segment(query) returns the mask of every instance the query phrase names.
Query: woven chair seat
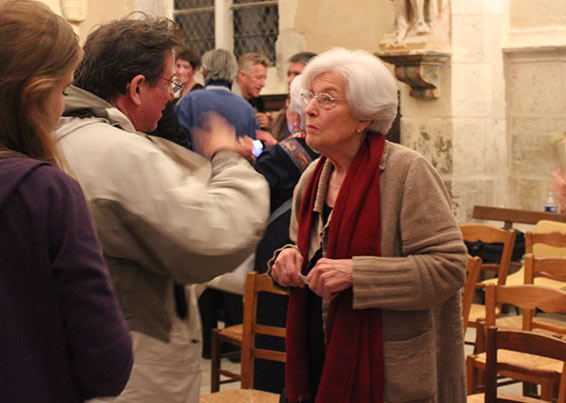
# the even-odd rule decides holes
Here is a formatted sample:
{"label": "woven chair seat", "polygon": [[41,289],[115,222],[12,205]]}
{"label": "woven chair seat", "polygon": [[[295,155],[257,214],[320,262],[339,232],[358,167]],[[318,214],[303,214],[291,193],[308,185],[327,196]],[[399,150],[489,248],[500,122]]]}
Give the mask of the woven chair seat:
{"label": "woven chair seat", "polygon": [[[524,403],[540,403],[541,400],[523,396],[511,395],[506,395],[498,394],[498,398],[504,399],[508,399],[514,401]],[[467,396],[467,403],[485,403],[485,397],[483,393],[478,394],[470,395]]]}
{"label": "woven chair seat", "polygon": [[239,339],[241,342],[243,335],[243,326],[242,324],[239,324],[235,325],[219,329],[219,331],[222,335],[230,337],[234,339]]}
{"label": "woven chair seat", "polygon": [[[469,320],[470,323],[475,323],[479,320],[481,320],[485,319],[485,314],[486,310],[485,305],[477,304],[472,304],[470,309]],[[496,316],[500,315],[501,311],[501,309],[500,308],[496,308]]]}
{"label": "woven chair seat", "polygon": [[239,389],[237,390],[230,390],[217,392],[210,394],[200,396],[200,403],[279,403],[280,395],[252,389]]}
{"label": "woven chair seat", "polygon": [[[559,320],[547,318],[539,317],[538,316],[533,319],[536,323],[543,325],[550,326],[560,329],[558,331],[554,331],[541,328],[537,328],[533,329],[533,332],[546,335],[551,336],[562,338],[566,337],[566,322]],[[512,316],[502,317],[496,319],[496,326],[501,329],[505,328],[508,329],[522,329],[522,321],[523,319],[521,315],[516,316]]]}
{"label": "woven chair seat", "polygon": [[[522,368],[555,374],[559,380],[563,367],[563,362],[556,360],[534,355],[508,351],[506,350],[499,350],[498,355],[498,363],[512,366]],[[486,353],[482,353],[474,355],[476,361],[483,370],[485,370],[486,360]]]}

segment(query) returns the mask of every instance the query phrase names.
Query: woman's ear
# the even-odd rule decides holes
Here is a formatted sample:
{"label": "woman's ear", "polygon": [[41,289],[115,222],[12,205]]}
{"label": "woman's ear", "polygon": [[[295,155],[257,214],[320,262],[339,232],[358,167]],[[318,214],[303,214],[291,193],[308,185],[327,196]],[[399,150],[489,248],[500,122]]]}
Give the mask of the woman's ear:
{"label": "woman's ear", "polygon": [[359,121],[358,125],[357,126],[357,132],[362,132],[364,131],[371,125],[372,121]]}
{"label": "woman's ear", "polygon": [[147,84],[144,76],[140,74],[135,76],[130,82],[127,87],[127,95],[131,102],[138,106],[142,103],[140,94],[143,90],[143,86]]}

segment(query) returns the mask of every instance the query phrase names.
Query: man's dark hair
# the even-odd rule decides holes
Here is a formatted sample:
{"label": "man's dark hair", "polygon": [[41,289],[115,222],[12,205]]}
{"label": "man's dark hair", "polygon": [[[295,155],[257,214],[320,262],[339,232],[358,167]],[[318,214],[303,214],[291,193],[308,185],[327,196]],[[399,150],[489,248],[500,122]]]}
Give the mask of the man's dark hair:
{"label": "man's dark hair", "polygon": [[177,46],[181,45],[182,36],[180,30],[174,22],[165,18],[155,18],[144,15],[138,19],[127,18],[110,22],[99,27],[89,35],[83,47],[84,56],[75,73],[75,85],[96,95],[110,102],[120,94],[125,94],[128,83],[137,75],[143,74],[150,85],[155,85],[162,72],[167,55]]}
{"label": "man's dark hair", "polygon": [[293,63],[298,62],[300,62],[306,65],[311,59],[317,55],[316,53],[308,52],[300,52],[290,57],[289,62]]}
{"label": "man's dark hair", "polygon": [[175,55],[175,60],[180,59],[189,62],[193,69],[199,68],[201,64],[201,59],[199,55],[194,51],[183,46],[175,48],[176,57]]}

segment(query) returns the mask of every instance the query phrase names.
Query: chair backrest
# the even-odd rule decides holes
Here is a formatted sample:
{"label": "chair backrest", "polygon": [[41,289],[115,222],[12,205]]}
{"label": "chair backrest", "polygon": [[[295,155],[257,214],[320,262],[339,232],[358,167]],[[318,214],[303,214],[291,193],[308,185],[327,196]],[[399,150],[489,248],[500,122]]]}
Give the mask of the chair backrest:
{"label": "chair backrest", "polygon": [[481,241],[487,243],[503,243],[503,249],[501,259],[499,265],[485,264],[481,266],[482,270],[492,270],[497,272],[498,277],[497,284],[501,285],[505,284],[511,260],[516,234],[513,230],[507,230],[487,225],[475,224],[465,224],[460,226],[464,240],[471,242]]}
{"label": "chair backrest", "polygon": [[[505,369],[503,364],[498,364],[497,359],[497,350],[502,349],[535,355],[555,359],[561,361],[566,361],[566,341],[557,338],[529,332],[514,330],[499,330],[493,326],[489,326],[487,334],[486,369],[485,376],[485,402],[491,403],[500,402],[524,402],[524,400],[503,399],[497,398],[497,372]],[[559,387],[558,403],[566,403],[566,375],[565,366],[563,366]]]}
{"label": "chair backrest", "polygon": [[537,223],[534,231],[528,231],[525,235],[525,253],[533,253],[536,257],[566,256],[566,223],[556,222],[546,220],[542,220]]}
{"label": "chair backrest", "polygon": [[260,274],[252,271],[247,274],[244,298],[243,333],[242,342],[241,365],[241,385],[242,389],[248,389],[253,388],[254,358],[285,362],[286,354],[280,351],[258,348],[255,347],[255,335],[259,334],[283,338],[285,338],[285,327],[262,325],[257,323],[257,315],[258,293],[265,292],[282,295],[287,295],[284,291],[277,289],[273,286],[272,281],[266,274]]}
{"label": "chair backrest", "polygon": [[467,277],[463,292],[462,301],[462,308],[463,322],[464,332],[466,331],[468,324],[469,316],[477,283],[479,278],[480,269],[482,262],[481,258],[467,255],[467,264],[466,269],[467,273]]}
{"label": "chair backrest", "polygon": [[[566,282],[566,257],[547,257],[537,258],[531,253],[525,255],[524,260],[525,272],[525,276],[524,280],[525,284],[534,284],[534,277],[543,277],[563,282]],[[552,234],[543,234],[547,236]]]}
{"label": "chair backrest", "polygon": [[[537,258],[531,253],[525,255],[524,262],[524,284],[534,284],[535,278],[540,277],[562,282],[566,285],[566,257],[555,257]],[[535,309],[524,309],[522,314],[523,316],[523,329],[531,331],[535,328],[540,328],[564,334],[566,326],[554,326],[551,322],[535,320]],[[547,234],[537,234],[540,235],[546,235],[554,237],[556,233],[551,233]],[[556,238],[551,238],[555,240]]]}
{"label": "chair backrest", "polygon": [[532,315],[525,314],[536,309],[549,313],[566,313],[566,292],[558,289],[530,284],[507,286],[496,286],[493,284],[485,284],[486,314],[486,327],[495,326],[496,316],[496,306],[503,304],[511,304],[523,310],[523,330],[528,331],[532,330],[533,326]]}

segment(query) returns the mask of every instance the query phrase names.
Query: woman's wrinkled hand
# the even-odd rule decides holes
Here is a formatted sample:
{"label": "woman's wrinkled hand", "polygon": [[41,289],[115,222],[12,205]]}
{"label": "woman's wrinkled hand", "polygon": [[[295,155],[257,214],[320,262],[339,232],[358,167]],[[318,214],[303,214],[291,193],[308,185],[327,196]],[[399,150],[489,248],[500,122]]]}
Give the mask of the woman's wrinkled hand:
{"label": "woman's wrinkled hand", "polygon": [[304,287],[305,285],[300,276],[303,263],[303,257],[297,249],[293,248],[288,248],[281,251],[277,257],[271,269],[271,276],[278,284],[284,287]]}
{"label": "woman's wrinkled hand", "polygon": [[278,142],[277,141],[269,132],[261,130],[256,130],[256,138],[264,143],[264,145],[266,148],[274,145]]}
{"label": "woman's wrinkled hand", "polygon": [[339,292],[351,287],[353,283],[353,263],[352,259],[336,259],[321,258],[317,262],[308,275],[309,288],[316,294],[327,299],[331,298]]}

